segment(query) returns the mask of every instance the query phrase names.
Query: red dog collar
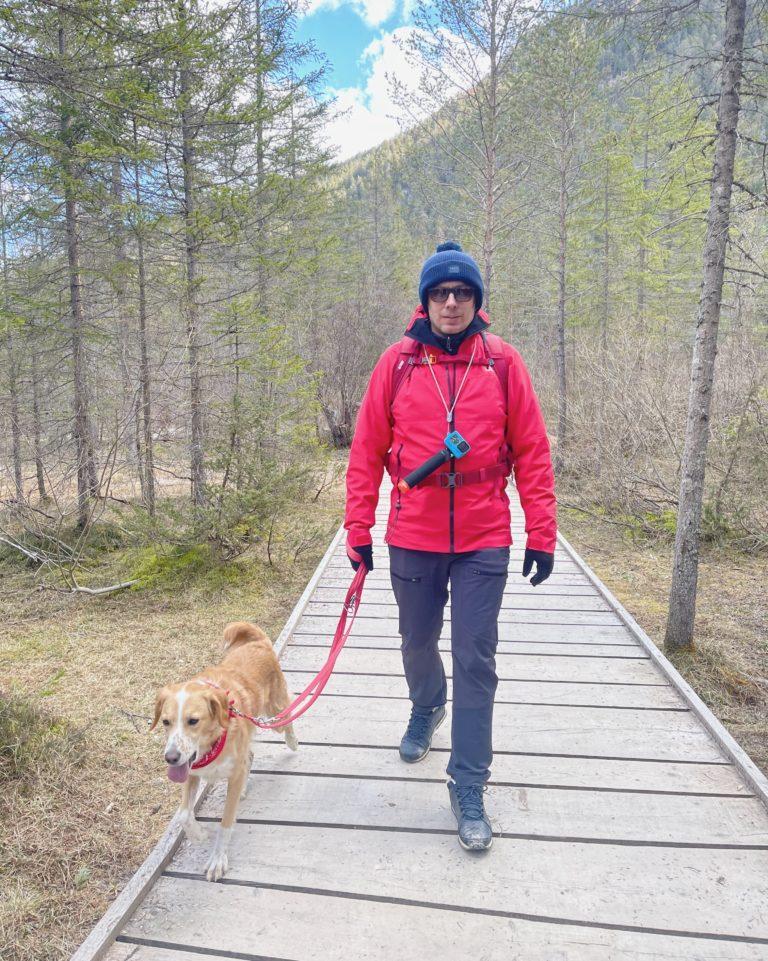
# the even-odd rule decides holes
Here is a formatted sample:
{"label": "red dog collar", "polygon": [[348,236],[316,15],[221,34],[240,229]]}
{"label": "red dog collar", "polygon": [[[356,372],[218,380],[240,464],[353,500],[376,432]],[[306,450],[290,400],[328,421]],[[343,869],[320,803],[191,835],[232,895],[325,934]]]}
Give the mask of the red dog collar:
{"label": "red dog collar", "polygon": [[224,729],[220,737],[203,757],[191,765],[191,770],[198,770],[207,766],[217,759],[223,750],[227,739],[227,729]]}

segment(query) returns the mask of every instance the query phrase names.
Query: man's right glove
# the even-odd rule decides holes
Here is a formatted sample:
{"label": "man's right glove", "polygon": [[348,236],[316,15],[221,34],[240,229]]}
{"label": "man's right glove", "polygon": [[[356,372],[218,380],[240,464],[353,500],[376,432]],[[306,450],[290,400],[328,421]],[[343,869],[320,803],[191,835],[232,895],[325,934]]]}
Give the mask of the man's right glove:
{"label": "man's right glove", "polygon": [[350,561],[352,568],[357,571],[362,561],[369,573],[373,569],[372,544],[353,546],[347,543],[346,548],[347,555]]}
{"label": "man's right glove", "polygon": [[523,577],[527,577],[535,562],[537,570],[535,575],[531,578],[530,582],[532,586],[536,586],[544,581],[551,575],[554,564],[554,554],[527,548],[525,550],[522,572]]}

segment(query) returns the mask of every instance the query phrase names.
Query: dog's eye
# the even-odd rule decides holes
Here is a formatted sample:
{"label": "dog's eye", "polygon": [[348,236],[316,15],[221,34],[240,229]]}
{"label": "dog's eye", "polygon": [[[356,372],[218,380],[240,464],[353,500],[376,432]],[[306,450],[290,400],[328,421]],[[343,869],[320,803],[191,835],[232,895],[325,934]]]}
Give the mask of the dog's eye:
{"label": "dog's eye", "polygon": [[188,725],[193,726],[197,724],[199,720],[198,718],[188,718]]}
{"label": "dog's eye", "polygon": [[162,724],[163,722],[163,726],[169,726],[170,722],[170,720],[168,719],[163,719]]}

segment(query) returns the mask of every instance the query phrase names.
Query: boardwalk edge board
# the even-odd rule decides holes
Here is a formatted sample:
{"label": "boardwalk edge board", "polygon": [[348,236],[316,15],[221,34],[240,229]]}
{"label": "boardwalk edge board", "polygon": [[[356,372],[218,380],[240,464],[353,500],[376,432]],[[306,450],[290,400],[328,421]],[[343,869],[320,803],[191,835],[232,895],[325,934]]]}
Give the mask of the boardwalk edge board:
{"label": "boardwalk edge board", "polygon": [[651,659],[668,679],[714,739],[717,744],[734,765],[750,787],[768,809],[768,780],[753,761],[701,699],[627,610],[587,565],[565,537],[558,532],[558,539],[567,553],[591,582],[649,654]]}
{"label": "boardwalk edge board", "polygon": [[[117,896],[83,942],[71,957],[69,961],[99,961],[114,942],[120,928],[132,913],[154,882],[163,872],[181,843],[183,831],[174,818],[150,853]],[[340,526],[280,633],[274,643],[274,648],[278,657],[282,656],[294,629],[303,614],[316,587],[345,533],[344,527]],[[203,785],[195,802],[195,810],[197,811],[213,786]]]}

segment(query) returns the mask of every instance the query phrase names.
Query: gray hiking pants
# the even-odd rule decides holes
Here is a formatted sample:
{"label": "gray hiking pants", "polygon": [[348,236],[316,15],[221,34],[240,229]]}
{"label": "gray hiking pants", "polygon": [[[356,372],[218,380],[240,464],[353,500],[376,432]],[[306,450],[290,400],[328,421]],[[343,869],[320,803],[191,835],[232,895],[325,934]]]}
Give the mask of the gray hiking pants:
{"label": "gray hiking pants", "polygon": [[403,663],[411,701],[416,709],[426,713],[447,701],[447,682],[438,648],[449,585],[451,600],[452,709],[451,753],[447,772],[458,785],[486,782],[489,776],[492,757],[492,721],[494,697],[498,681],[495,666],[495,656],[498,639],[497,621],[507,577],[509,548],[496,548],[460,553],[438,553],[389,546],[392,587],[398,604]]}

